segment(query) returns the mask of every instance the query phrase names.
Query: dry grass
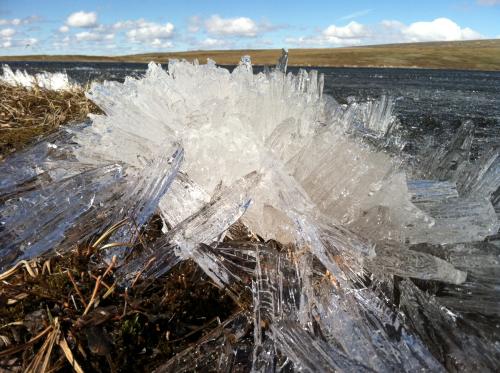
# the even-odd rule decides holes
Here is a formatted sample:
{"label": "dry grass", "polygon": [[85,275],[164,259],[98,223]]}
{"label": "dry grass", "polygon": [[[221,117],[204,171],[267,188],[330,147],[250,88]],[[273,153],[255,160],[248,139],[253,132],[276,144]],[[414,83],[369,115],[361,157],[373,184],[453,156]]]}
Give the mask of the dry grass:
{"label": "dry grass", "polygon": [[54,91],[37,88],[30,89],[23,87],[11,86],[0,82],[0,159],[12,152],[24,147],[38,137],[53,131],[63,124],[84,120],[88,113],[99,113],[100,109],[85,97],[83,89],[74,89],[70,91]]}
{"label": "dry grass", "polygon": [[[212,331],[232,314],[241,310],[224,289],[218,289],[193,261],[179,263],[166,275],[153,281],[141,278],[128,289],[118,286],[115,271],[117,267],[114,259],[108,266],[95,258],[107,244],[109,234],[105,232],[88,245],[82,245],[67,253],[47,259],[42,258],[21,262],[0,275],[0,372],[48,372],[69,371],[84,372],[150,371],[173,356],[183,351]],[[161,228],[156,216],[141,234],[141,240],[149,242],[158,236]],[[139,244],[133,251],[140,250]],[[118,224],[111,229],[117,230]]]}
{"label": "dry grass", "polygon": [[[471,41],[416,43],[321,49],[290,49],[289,66],[368,67],[414,67],[444,69],[462,69],[500,71],[500,40],[478,40]],[[276,63],[282,51],[275,49],[267,50],[236,50],[214,51],[197,51],[162,53],[153,53],[119,56],[42,55],[0,57],[0,61],[48,61],[99,62],[127,62],[146,63],[153,61],[164,63],[173,58],[192,60],[197,59],[203,63],[210,58],[223,65],[235,65],[243,54],[251,55],[254,65],[271,65]]]}

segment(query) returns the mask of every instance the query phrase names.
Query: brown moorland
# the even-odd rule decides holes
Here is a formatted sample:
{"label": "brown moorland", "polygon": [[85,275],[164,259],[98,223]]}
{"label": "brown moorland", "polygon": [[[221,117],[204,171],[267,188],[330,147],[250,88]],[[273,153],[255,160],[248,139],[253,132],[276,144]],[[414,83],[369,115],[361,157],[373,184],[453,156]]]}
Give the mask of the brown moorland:
{"label": "brown moorland", "polygon": [[[289,66],[357,67],[416,67],[421,68],[444,69],[484,70],[493,71],[500,70],[500,39],[486,40],[395,44],[355,47],[320,49],[289,49]],[[181,59],[192,60],[197,59],[201,62],[205,62],[208,57],[223,65],[233,65],[237,63],[242,55],[251,55],[254,65],[267,65],[274,64],[282,52],[277,49],[266,49],[264,50],[224,50],[151,53],[117,56],[59,55],[0,56],[0,61],[5,62],[13,61],[106,62],[123,62],[146,63],[152,61],[164,63],[171,59]]]}

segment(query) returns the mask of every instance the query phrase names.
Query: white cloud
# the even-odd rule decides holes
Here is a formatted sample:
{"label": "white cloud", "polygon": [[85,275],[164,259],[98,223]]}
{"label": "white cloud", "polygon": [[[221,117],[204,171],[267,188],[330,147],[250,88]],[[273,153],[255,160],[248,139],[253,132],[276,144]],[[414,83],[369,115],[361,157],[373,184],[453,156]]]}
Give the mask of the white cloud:
{"label": "white cloud", "polygon": [[160,24],[149,22],[143,21],[134,28],[127,32],[128,39],[134,42],[145,41],[153,41],[156,39],[162,40],[172,38],[174,30],[174,26],[172,23]]}
{"label": "white cloud", "polygon": [[318,35],[306,37],[290,38],[285,39],[286,43],[304,46],[341,46],[362,44],[361,43],[365,40],[371,37],[371,31],[365,26],[354,21],[352,21],[345,26],[330,25]]}
{"label": "white cloud", "polygon": [[188,31],[191,33],[195,33],[199,31],[201,27],[202,22],[200,17],[198,16],[193,16],[188,19]]}
{"label": "white cloud", "polygon": [[220,35],[227,35],[249,37],[255,37],[259,32],[259,28],[255,22],[251,19],[247,17],[229,18],[224,19],[217,15],[214,15],[207,20],[206,19],[205,25],[206,29],[209,34]]}
{"label": "white cloud", "polygon": [[370,13],[371,11],[371,9],[363,9],[365,10],[358,11],[340,18],[338,19],[343,20],[348,20],[356,18],[361,17]]}
{"label": "white cloud", "polygon": [[27,47],[31,47],[37,44],[39,41],[35,38],[28,38],[22,39],[12,40],[9,38],[0,42],[0,46],[4,48],[12,48]]}
{"label": "white cloud", "polygon": [[345,26],[341,26],[331,25],[316,35],[285,39],[285,42],[292,45],[307,46],[338,46],[361,45],[391,43],[419,42],[432,41],[446,41],[480,39],[484,37],[478,32],[468,27],[463,28],[451,20],[446,18],[438,18],[432,21],[425,21],[415,22],[409,25],[396,20],[385,20],[376,25],[368,26],[353,21]]}
{"label": "white cloud", "polygon": [[23,26],[33,23],[39,20],[40,18],[36,16],[32,16],[24,18],[4,19],[0,19],[0,26],[4,25],[13,26],[0,29],[0,48],[22,48],[31,47],[38,43],[38,40],[27,35],[25,30],[23,30]]}
{"label": "white cloud", "polygon": [[31,16],[20,19],[21,18],[7,19],[0,19],[0,26],[7,25],[17,26],[30,24],[36,22],[40,20],[40,17],[36,16]]}
{"label": "white cloud", "polygon": [[65,25],[64,25],[59,28],[59,32],[63,33],[67,33],[69,31],[69,27]]}
{"label": "white cloud", "polygon": [[11,24],[17,26],[21,24],[21,19],[17,18],[11,20]]}
{"label": "white cloud", "polygon": [[467,27],[466,28],[462,28],[457,24],[451,20],[446,18],[438,18],[429,22],[416,22],[411,24],[402,30],[403,35],[407,37],[408,41],[416,42],[427,41],[442,41],[465,40],[478,39],[483,38],[481,34]]}
{"label": "white cloud", "polygon": [[72,14],[67,18],[66,23],[68,26],[80,28],[89,28],[97,26],[97,12],[88,12],[80,11]]}
{"label": "white cloud", "polygon": [[327,38],[331,38],[336,41],[339,39],[358,39],[367,36],[369,33],[365,26],[361,24],[354,21],[349,22],[346,26],[340,27],[333,25],[328,27],[322,32],[323,36]]}
{"label": "white cloud", "polygon": [[381,25],[381,26],[389,30],[394,29],[398,30],[399,29],[403,29],[405,26],[405,24],[399,21],[395,20],[384,20],[380,23]]}
{"label": "white cloud", "polygon": [[34,38],[27,38],[29,39],[25,39],[24,42],[25,46],[33,46],[37,44],[38,43],[38,39]]}
{"label": "white cloud", "polygon": [[13,36],[16,32],[14,29],[11,28],[8,28],[0,30],[0,37],[3,38],[9,38]]}
{"label": "white cloud", "polygon": [[227,49],[232,47],[233,43],[227,40],[212,38],[206,38],[198,43],[198,48],[203,49]]}
{"label": "white cloud", "polygon": [[116,35],[112,33],[108,34],[103,33],[95,32],[84,31],[84,32],[77,33],[75,36],[78,41],[106,41],[113,40],[115,36]]}
{"label": "white cloud", "polygon": [[155,47],[156,48],[160,48],[164,49],[171,48],[173,47],[173,43],[170,41],[165,41],[158,38],[156,38],[151,42],[151,46]]}
{"label": "white cloud", "polygon": [[147,24],[148,22],[147,23],[143,18],[136,20],[129,20],[121,21],[117,22],[112,25],[113,28],[118,30],[121,29],[127,29],[141,27]]}

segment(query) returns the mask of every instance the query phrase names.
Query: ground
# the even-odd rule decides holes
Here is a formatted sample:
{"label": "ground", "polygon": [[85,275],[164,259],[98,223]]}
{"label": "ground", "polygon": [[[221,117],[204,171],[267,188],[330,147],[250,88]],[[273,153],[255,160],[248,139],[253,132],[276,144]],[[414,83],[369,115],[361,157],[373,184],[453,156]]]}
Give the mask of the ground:
{"label": "ground", "polygon": [[[289,66],[361,67],[412,67],[446,69],[485,70],[494,71],[500,70],[500,39],[490,40],[417,43],[340,48],[316,49],[290,49],[289,54]],[[181,58],[189,60],[197,59],[201,62],[205,62],[208,57],[223,65],[229,65],[236,64],[242,55],[251,55],[254,65],[274,65],[282,52],[276,48],[267,50],[237,50],[215,51],[197,51],[162,53],[154,53],[119,56],[49,55],[15,56],[0,56],[0,61],[70,61],[93,62],[127,62],[146,63],[153,61],[163,63],[173,58]]]}

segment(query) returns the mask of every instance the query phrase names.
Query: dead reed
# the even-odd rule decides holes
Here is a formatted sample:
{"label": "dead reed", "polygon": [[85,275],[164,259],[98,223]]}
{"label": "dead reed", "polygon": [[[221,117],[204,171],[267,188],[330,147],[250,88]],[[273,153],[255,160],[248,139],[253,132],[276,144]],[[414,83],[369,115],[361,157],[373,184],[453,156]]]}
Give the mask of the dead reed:
{"label": "dead reed", "polygon": [[101,113],[100,109],[92,102],[85,97],[84,88],[76,88],[64,91],[55,91],[39,88],[29,88],[18,86],[13,86],[0,82],[0,160],[9,154],[26,146],[41,136],[54,131],[61,125],[85,120],[88,113]]}

